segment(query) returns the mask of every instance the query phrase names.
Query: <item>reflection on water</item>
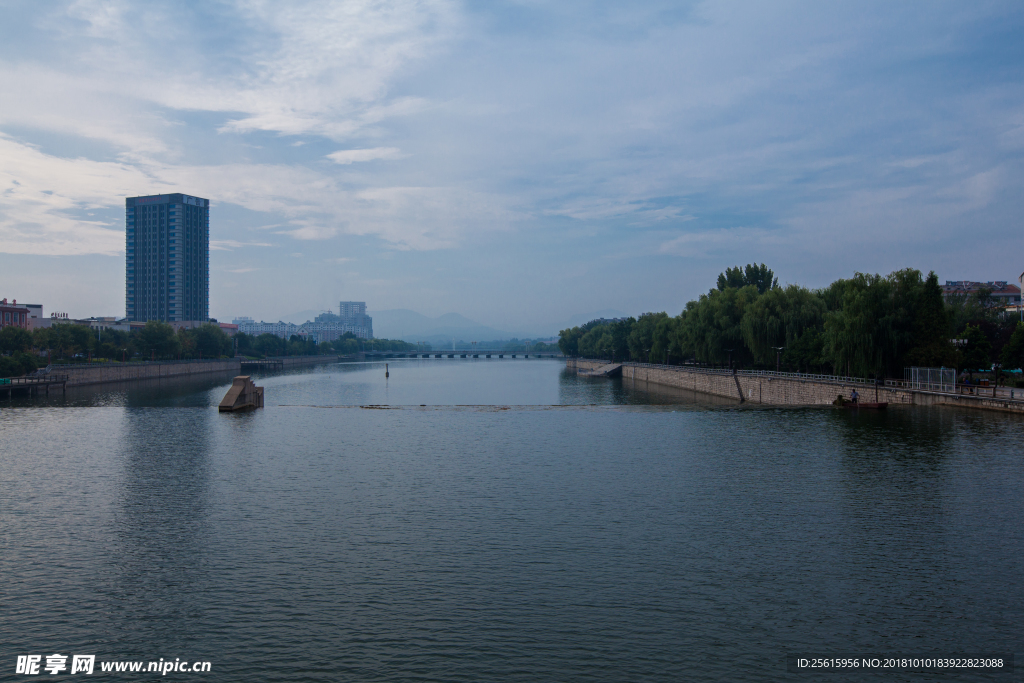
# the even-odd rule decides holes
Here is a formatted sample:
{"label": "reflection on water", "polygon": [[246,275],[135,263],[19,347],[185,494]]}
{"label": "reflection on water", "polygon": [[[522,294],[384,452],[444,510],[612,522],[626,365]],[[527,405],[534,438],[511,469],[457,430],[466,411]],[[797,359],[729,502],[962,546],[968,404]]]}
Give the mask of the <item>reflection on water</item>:
{"label": "reflection on water", "polygon": [[116,616],[117,630],[125,634],[131,633],[134,624],[147,623],[148,637],[167,641],[179,637],[183,623],[202,613],[202,588],[207,582],[208,563],[210,463],[209,451],[212,440],[209,423],[217,415],[207,410],[194,409],[167,411],[134,408],[122,411],[122,430],[116,459],[120,465],[121,477],[117,506],[111,518],[115,532],[113,552],[117,558]]}
{"label": "reflection on water", "polygon": [[66,393],[54,390],[48,395],[31,396],[24,393],[16,393],[9,400],[5,397],[0,400],[0,410],[7,408],[52,406],[57,407],[205,407],[217,405],[235,373],[205,373],[196,375],[144,380],[133,382],[117,382],[67,388]]}
{"label": "reflection on water", "polygon": [[[555,362],[429,361],[390,362],[390,378],[377,363],[337,365],[259,376],[268,407],[245,414],[219,414],[215,409],[231,378],[210,377],[78,390],[65,398],[6,404],[0,424],[0,569],[3,582],[0,640],[7,660],[20,653],[87,652],[104,659],[209,659],[215,680],[405,680],[784,681],[786,652],[968,653],[1020,651],[1024,600],[1024,503],[1018,417],[941,408],[898,408],[880,412],[760,407],[616,380],[577,377]],[[989,680],[973,673],[942,680]]]}

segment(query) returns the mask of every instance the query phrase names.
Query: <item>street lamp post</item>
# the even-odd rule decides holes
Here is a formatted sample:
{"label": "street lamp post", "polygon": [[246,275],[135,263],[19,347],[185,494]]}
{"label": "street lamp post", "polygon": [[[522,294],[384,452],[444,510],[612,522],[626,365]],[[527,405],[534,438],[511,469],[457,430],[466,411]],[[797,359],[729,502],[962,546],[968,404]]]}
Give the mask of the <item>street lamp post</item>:
{"label": "street lamp post", "polygon": [[781,351],[786,347],[781,346],[777,347],[770,347],[777,351],[777,372],[780,372],[781,356]]}

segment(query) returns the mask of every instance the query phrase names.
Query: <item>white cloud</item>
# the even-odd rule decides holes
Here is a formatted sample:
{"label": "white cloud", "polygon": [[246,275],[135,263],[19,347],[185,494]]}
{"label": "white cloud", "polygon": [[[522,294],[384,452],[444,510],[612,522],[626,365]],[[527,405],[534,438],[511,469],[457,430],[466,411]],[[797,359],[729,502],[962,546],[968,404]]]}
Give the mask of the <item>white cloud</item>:
{"label": "white cloud", "polygon": [[124,252],[124,226],[80,217],[85,210],[115,206],[143,181],[148,181],[138,170],[120,163],[91,161],[86,159],[59,159],[45,154],[33,147],[0,135],[0,252],[20,254],[67,255],[94,254],[115,254]]}
{"label": "white cloud", "polygon": [[[1020,88],[1011,72],[989,69],[1003,55],[998,41],[1021,23],[1019,7],[999,0],[979,6],[948,3],[929,13],[878,1],[822,3],[695,2],[595,7],[587,4],[516,2],[512,13],[450,0],[300,0],[290,3],[250,0],[184,4],[163,0],[78,0],[61,4],[15,3],[6,19],[19,27],[0,52],[0,252],[46,254],[121,253],[123,196],[185,190],[213,200],[214,249],[241,249],[274,241],[287,255],[299,240],[315,247],[318,264],[355,246],[381,258],[372,236],[388,250],[425,250],[485,243],[488,257],[511,273],[559,239],[564,261],[605,258],[625,244],[659,252],[733,263],[748,248],[789,255],[793,263],[875,256],[884,243],[926,248],[958,225],[989,245],[1009,242],[1021,202],[1016,187],[1024,138]],[[512,230],[542,237],[497,244]],[[645,269],[629,277],[638,284],[651,274]],[[537,265],[536,282],[552,275]],[[219,220],[238,206],[235,222]]]}
{"label": "white cloud", "polygon": [[[277,245],[269,243],[253,242],[244,242],[236,240],[210,240],[210,250],[229,251],[246,247],[273,247]],[[231,272],[245,272],[243,271],[228,271]]]}
{"label": "white cloud", "polygon": [[776,233],[760,228],[744,227],[734,227],[701,231],[684,234],[662,243],[659,248],[659,253],[693,258],[702,258],[727,251],[744,251],[748,249],[780,246],[785,240]]}
{"label": "white cloud", "polygon": [[357,162],[361,162],[375,160],[386,160],[403,158],[401,152],[398,148],[388,147],[377,147],[379,148],[361,149],[341,150],[328,155],[326,157],[340,164],[347,165]]}

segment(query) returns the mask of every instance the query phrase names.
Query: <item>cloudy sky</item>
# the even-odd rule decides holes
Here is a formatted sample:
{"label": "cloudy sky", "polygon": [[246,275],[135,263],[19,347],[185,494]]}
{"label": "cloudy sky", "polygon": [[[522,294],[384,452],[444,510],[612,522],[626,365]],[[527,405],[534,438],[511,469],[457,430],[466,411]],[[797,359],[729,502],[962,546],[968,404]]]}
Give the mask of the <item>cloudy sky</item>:
{"label": "cloudy sky", "polygon": [[907,266],[936,271],[941,279],[1015,279],[1023,269],[1024,4],[1008,2],[678,2],[381,0],[148,2],[6,0],[0,37],[0,295],[79,315],[124,315],[124,197],[180,191],[211,199],[211,315],[275,319],[297,310],[335,308],[339,299],[367,300],[370,310],[409,308],[431,316],[454,311],[500,329],[539,334],[578,314],[604,309],[677,312],[727,266],[764,261],[785,281],[816,287],[857,271],[884,272]]}

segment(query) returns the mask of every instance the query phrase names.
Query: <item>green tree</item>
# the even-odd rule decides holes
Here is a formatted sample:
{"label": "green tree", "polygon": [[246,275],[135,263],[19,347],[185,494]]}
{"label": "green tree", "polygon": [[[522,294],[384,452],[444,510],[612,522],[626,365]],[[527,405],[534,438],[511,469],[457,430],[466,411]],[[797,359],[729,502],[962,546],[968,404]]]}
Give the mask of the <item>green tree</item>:
{"label": "green tree", "polygon": [[741,323],[746,309],[757,300],[759,294],[755,285],[748,285],[738,289],[731,287],[721,290],[712,290],[706,295],[701,295],[698,300],[689,302],[677,327],[678,347],[691,352],[699,362],[725,364],[731,358],[735,366],[740,367],[753,361],[753,356],[744,341]]}
{"label": "green tree", "polygon": [[776,287],[766,292],[745,309],[741,324],[743,339],[755,362],[772,368],[776,366],[777,354],[776,347],[788,347],[796,343],[807,330],[819,330],[827,313],[825,303],[817,294],[797,285],[790,285],[785,288]]}
{"label": "green tree", "polygon": [[935,273],[930,271],[920,290],[914,312],[911,348],[906,357],[906,365],[928,367],[948,366],[956,367],[956,353],[949,341],[950,327],[949,313],[943,298],[943,293]]}
{"label": "green tree", "polygon": [[1009,340],[1003,347],[1000,354],[1000,361],[1004,369],[1011,369],[1024,368],[1024,322],[1017,322],[1015,329]]}
{"label": "green tree", "polygon": [[819,328],[809,327],[804,330],[800,337],[787,344],[782,355],[783,366],[788,369],[793,369],[797,372],[821,372],[826,363],[823,354],[824,349],[822,332]]}
{"label": "green tree", "polygon": [[194,352],[203,358],[217,358],[221,356],[233,356],[233,343],[230,337],[217,325],[210,323],[206,323],[190,331],[195,344]]}
{"label": "green tree", "polygon": [[87,353],[90,349],[94,339],[92,330],[85,326],[67,323],[53,324],[50,328],[37,329],[33,335],[33,342],[36,348],[49,352],[53,357],[64,359]]}
{"label": "green tree", "polygon": [[652,362],[669,364],[674,359],[680,359],[682,354],[676,343],[677,338],[676,329],[680,319],[668,317],[667,314],[661,314],[665,317],[659,318],[656,323],[649,356]]}
{"label": "green tree", "polygon": [[173,358],[180,352],[180,342],[173,329],[169,324],[153,320],[149,320],[142,329],[135,332],[135,345],[144,360]]}
{"label": "green tree", "polygon": [[562,353],[567,356],[574,357],[579,355],[579,340],[585,332],[578,326],[569,328],[560,331],[558,345]]}
{"label": "green tree", "polygon": [[828,313],[824,325],[823,354],[837,374],[846,373],[856,376],[893,376],[902,372],[903,360],[913,341],[913,309],[918,300],[922,284],[920,271],[906,269],[884,276],[857,273],[852,279],[833,282],[823,296],[826,302],[832,301],[836,308]]}
{"label": "green tree", "polygon": [[28,351],[32,346],[33,338],[31,333],[28,330],[10,325],[0,328],[0,353],[9,354]]}
{"label": "green tree", "polygon": [[255,338],[251,335],[238,332],[233,338],[237,348],[238,353],[243,356],[249,356],[256,355],[253,344]]}
{"label": "green tree", "polygon": [[968,340],[962,351],[962,368],[968,371],[988,371],[991,366],[991,343],[978,325],[968,325],[960,335],[959,338]]}
{"label": "green tree", "polygon": [[621,361],[629,358],[628,338],[636,319],[630,318],[611,322],[593,321],[587,324],[588,330],[579,338],[578,349],[578,355],[590,358],[598,358],[613,361]]}
{"label": "green tree", "polygon": [[631,327],[627,340],[627,346],[630,358],[639,362],[655,362],[650,359],[653,357],[664,361],[664,349],[662,345],[655,349],[655,340],[658,324],[668,318],[667,313],[643,313]]}
{"label": "green tree", "polygon": [[126,331],[106,329],[108,330],[97,331],[97,339],[94,348],[94,356],[98,358],[119,360],[127,355],[126,349],[130,346],[129,341],[130,334]]}
{"label": "green tree", "polygon": [[262,333],[256,337],[253,342],[252,346],[257,355],[261,356],[270,357],[284,355],[284,340],[274,334],[268,333]]}
{"label": "green tree", "polygon": [[0,378],[8,378],[22,376],[24,372],[22,365],[14,358],[6,356],[0,356]]}
{"label": "green tree", "polygon": [[728,288],[740,289],[747,286],[754,286],[759,294],[763,294],[769,290],[778,287],[778,280],[771,269],[763,264],[747,264],[743,270],[739,267],[729,268],[717,277],[717,290],[722,291]]}

